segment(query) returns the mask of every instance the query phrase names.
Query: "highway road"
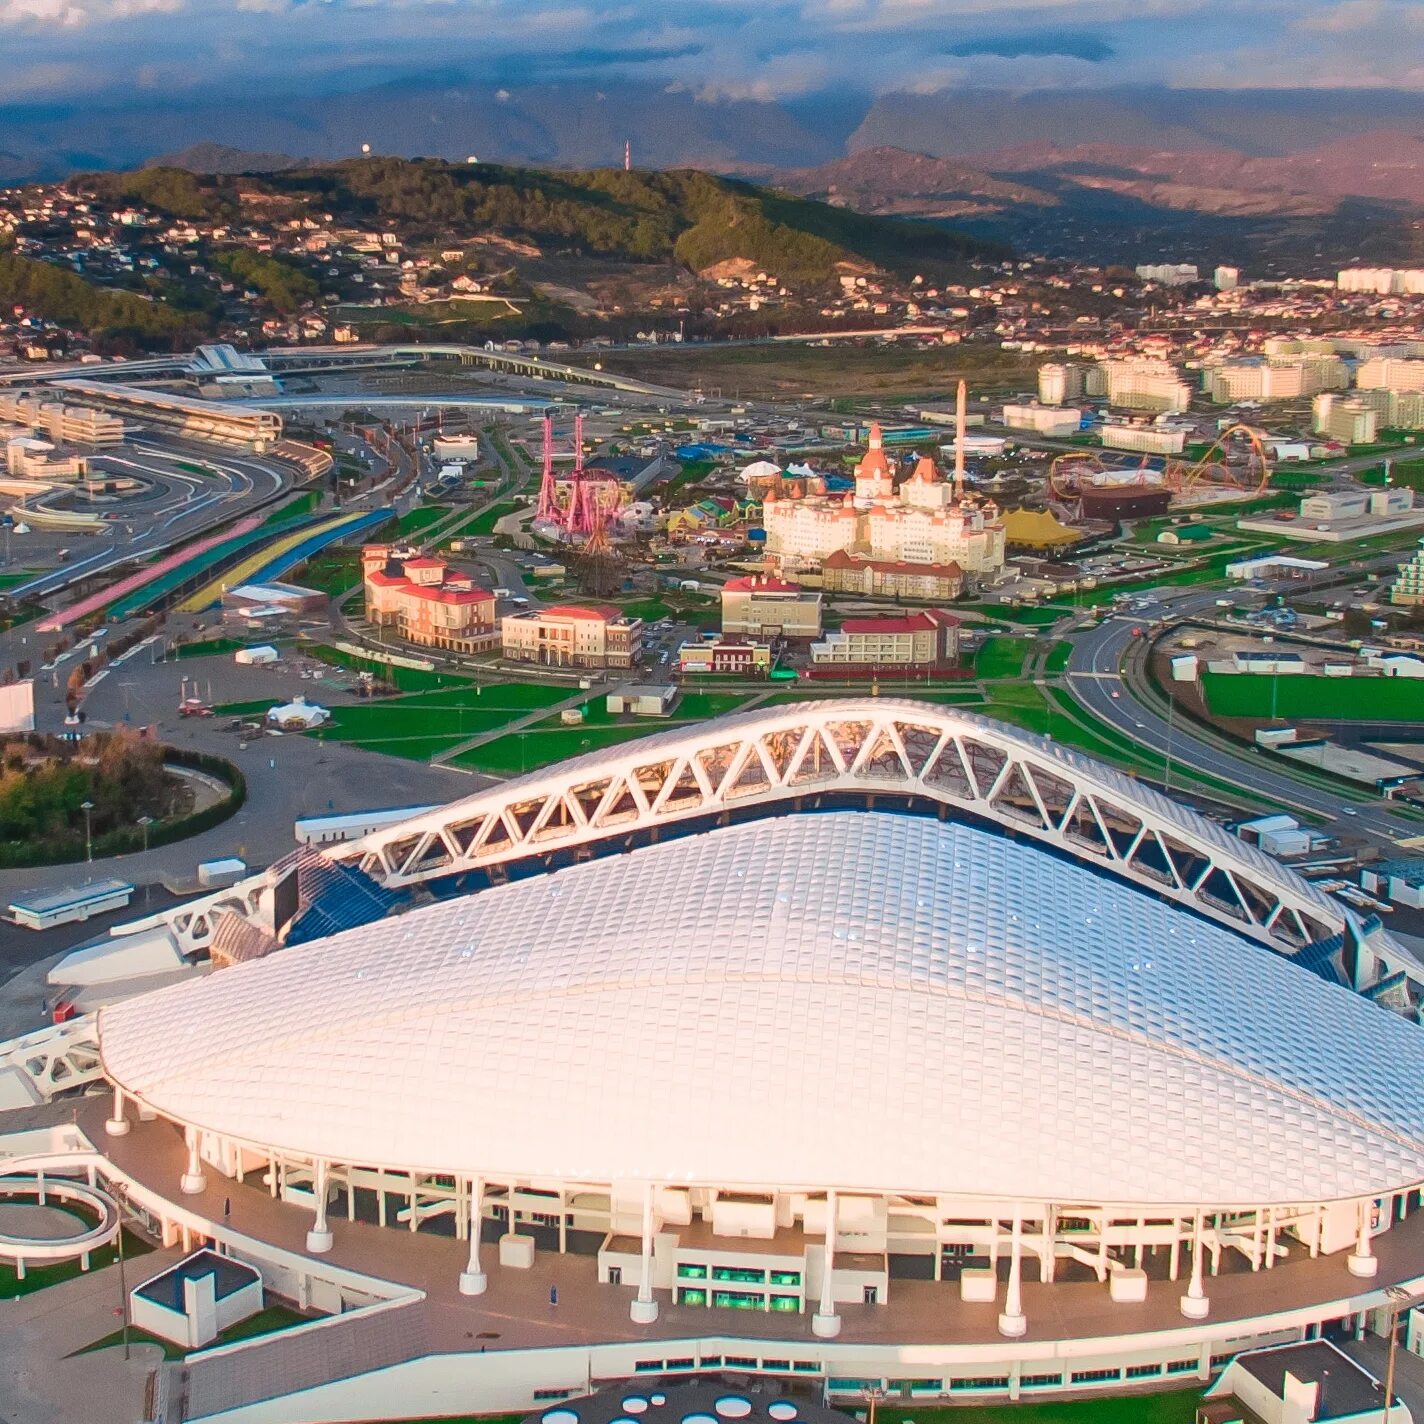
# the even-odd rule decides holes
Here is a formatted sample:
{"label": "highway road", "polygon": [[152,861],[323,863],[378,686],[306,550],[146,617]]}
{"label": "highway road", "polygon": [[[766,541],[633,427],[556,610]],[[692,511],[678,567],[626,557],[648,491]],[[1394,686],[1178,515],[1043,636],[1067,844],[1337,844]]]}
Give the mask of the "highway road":
{"label": "highway road", "polygon": [[1419,826],[1394,815],[1383,801],[1370,797],[1363,789],[1358,796],[1324,790],[1293,777],[1267,760],[1268,753],[1245,751],[1183,719],[1164,716],[1140,696],[1132,681],[1122,676],[1123,665],[1137,643],[1132,630],[1158,618],[1177,619],[1212,612],[1221,597],[1243,604],[1261,596],[1253,590],[1168,591],[1157,598],[1156,606],[1144,613],[1108,614],[1098,626],[1079,633],[1069,660],[1067,686],[1074,697],[1093,717],[1117,730],[1125,739],[1165,756],[1172,766],[1188,767],[1234,784],[1282,806],[1310,812],[1340,823],[1339,828],[1386,845],[1419,833]]}
{"label": "highway road", "polygon": [[[91,577],[138,557],[154,554],[273,501],[293,486],[295,476],[291,467],[277,461],[148,434],[125,445],[121,451],[99,457],[100,466],[154,481],[154,492],[116,505],[97,537],[89,536],[96,548],[7,591],[16,602],[25,598],[42,599],[81,578]],[[208,470],[207,475],[194,475],[184,464]]]}

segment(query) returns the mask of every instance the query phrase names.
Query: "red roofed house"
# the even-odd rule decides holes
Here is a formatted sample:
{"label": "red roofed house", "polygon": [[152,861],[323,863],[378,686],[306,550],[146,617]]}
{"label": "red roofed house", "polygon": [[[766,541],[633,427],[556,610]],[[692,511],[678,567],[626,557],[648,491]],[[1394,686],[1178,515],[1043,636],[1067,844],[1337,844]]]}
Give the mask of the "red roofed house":
{"label": "red roofed house", "polygon": [[724,584],[721,592],[722,632],[729,635],[745,634],[756,638],[777,637],[812,639],[819,636],[822,629],[822,594],[803,590],[800,585],[769,576],[760,575],[733,579]]}
{"label": "red roofed house", "polygon": [[851,667],[863,669],[947,668],[958,661],[959,619],[942,609],[918,610],[897,616],[844,620],[839,631],[830,633],[811,647],[812,667]]}
{"label": "red roofed house", "polygon": [[929,601],[956,598],[964,587],[964,572],[960,564],[913,563],[881,560],[857,556],[845,550],[836,550],[826,556],[822,563],[823,583],[826,590]]}
{"label": "red roofed house", "polygon": [[632,668],[641,661],[642,620],[625,616],[620,608],[610,605],[558,605],[505,616],[501,625],[502,654],[506,659],[566,667],[607,668]]}
{"label": "red roofed house", "polygon": [[387,545],[368,545],[361,550],[367,619],[376,626],[394,628],[400,637],[418,645],[465,653],[487,652],[496,647],[498,640],[493,593],[474,584],[471,577],[451,569],[439,559],[398,551]]}

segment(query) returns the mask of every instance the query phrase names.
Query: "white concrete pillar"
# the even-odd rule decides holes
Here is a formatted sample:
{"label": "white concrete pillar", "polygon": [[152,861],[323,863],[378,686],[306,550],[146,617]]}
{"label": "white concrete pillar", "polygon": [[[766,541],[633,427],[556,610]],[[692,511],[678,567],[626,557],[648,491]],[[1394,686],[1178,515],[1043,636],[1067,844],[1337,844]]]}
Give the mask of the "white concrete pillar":
{"label": "white concrete pillar", "polygon": [[313,1190],[315,1198],[315,1215],[313,1225],[306,1235],[306,1248],[310,1253],[319,1254],[329,1251],[333,1244],[333,1234],[329,1227],[327,1217],[327,1200],[329,1188],[329,1164],[322,1159],[315,1163]]}
{"label": "white concrete pillar", "polygon": [[115,1083],[113,1091],[113,1108],[111,1116],[105,1123],[105,1131],[108,1136],[119,1137],[128,1134],[131,1126],[125,1116],[125,1097],[122,1089]]}
{"label": "white concrete pillar", "polygon": [[826,1200],[826,1223],[822,1287],[819,1308],[812,1318],[812,1333],[821,1338],[832,1338],[840,1334],[841,1318],[835,1313],[833,1287],[834,1253],[837,1230],[838,1206],[837,1192],[829,1189]]}
{"label": "white concrete pillar", "polygon": [[1022,1207],[1015,1204],[1011,1240],[1010,1268],[1004,1310],[998,1317],[998,1329],[1001,1334],[1013,1338],[1021,1336],[1026,1332],[1027,1324],[1022,1305],[1021,1277],[1022,1263]]}
{"label": "white concrete pillar", "polygon": [[1044,1208],[1043,1229],[1043,1242],[1044,1250],[1040,1265],[1040,1278],[1043,1283],[1052,1284],[1056,1276],[1056,1226],[1057,1216],[1056,1209],[1052,1204]]}
{"label": "white concrete pillar", "polygon": [[462,1295],[474,1296],[485,1293],[488,1284],[487,1275],[482,1271],[480,1258],[483,1182],[481,1178],[477,1177],[471,1181],[469,1193],[469,1223],[468,1227],[469,1247],[467,1267],[459,1276],[459,1290]]}
{"label": "white concrete pillar", "polygon": [[1373,1277],[1378,1271],[1378,1259],[1373,1255],[1370,1233],[1370,1221],[1372,1202],[1368,1197],[1359,1203],[1358,1235],[1356,1251],[1347,1258],[1347,1265],[1350,1273],[1358,1277]]}
{"label": "white concrete pillar", "polygon": [[206,1179],[199,1153],[198,1134],[196,1129],[190,1127],[185,1129],[185,1140],[187,1148],[186,1170],[180,1178],[180,1190],[185,1194],[193,1195],[203,1192],[206,1187]]}
{"label": "white concrete pillar", "polygon": [[1203,1238],[1203,1213],[1198,1209],[1194,1221],[1192,1255],[1192,1271],[1187,1294],[1180,1298],[1180,1310],[1183,1315],[1192,1319],[1202,1319],[1208,1314],[1210,1306],[1209,1300],[1205,1294],[1203,1284],[1205,1250]]}
{"label": "white concrete pillar", "polygon": [[642,1243],[639,1288],[630,1308],[630,1316],[634,1323],[651,1324],[658,1319],[658,1305],[653,1296],[652,1280],[653,1230],[653,1183],[647,1182],[644,1187],[642,1230]]}

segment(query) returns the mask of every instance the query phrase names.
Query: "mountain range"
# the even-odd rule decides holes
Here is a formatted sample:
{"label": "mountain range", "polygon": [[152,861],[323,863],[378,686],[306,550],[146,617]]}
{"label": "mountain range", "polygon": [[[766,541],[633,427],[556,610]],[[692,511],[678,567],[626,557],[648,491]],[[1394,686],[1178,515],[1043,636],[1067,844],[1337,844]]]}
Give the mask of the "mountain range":
{"label": "mountain range", "polygon": [[1129,260],[1169,252],[1206,261],[1248,261],[1268,254],[1284,264],[1303,259],[1417,261],[1424,253],[1424,139],[1409,133],[1378,131],[1342,137],[1312,148],[1281,155],[1250,155],[1219,146],[1165,149],[1123,144],[1025,144],[975,156],[973,162],[882,145],[813,167],[779,172],[773,180],[788,191],[869,213],[943,220],[1038,251],[1067,256],[1095,250],[1101,260]]}
{"label": "mountain range", "polygon": [[371,152],[568,168],[618,165],[627,142],[638,168],[694,167],[758,179],[866,211],[953,221],[983,235],[1058,256],[1097,252],[1104,261],[1161,255],[1244,261],[1254,252],[1269,261],[1424,260],[1424,93],[1385,90],[1173,90],[1145,87],[1033,91],[963,90],[871,96],[837,91],[789,101],[703,100],[686,88],[620,82],[606,91],[584,82],[495,89],[451,74],[339,94],[221,96],[93,108],[84,105],[0,106],[0,182],[58,178],[79,169],[130,168],[159,157],[204,171],[266,171]]}

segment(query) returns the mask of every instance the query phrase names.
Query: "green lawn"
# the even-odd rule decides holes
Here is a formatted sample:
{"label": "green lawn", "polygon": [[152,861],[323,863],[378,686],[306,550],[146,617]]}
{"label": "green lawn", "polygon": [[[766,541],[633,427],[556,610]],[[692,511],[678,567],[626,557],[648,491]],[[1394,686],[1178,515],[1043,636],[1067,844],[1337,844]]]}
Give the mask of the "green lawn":
{"label": "green lawn", "polygon": [[[1403,486],[1419,491],[1424,490],[1424,457],[1407,460],[1399,460],[1392,462],[1390,471],[1391,483],[1397,486]],[[1360,473],[1359,478],[1362,483],[1373,485],[1383,485],[1385,481],[1385,468],[1383,464]]]}
{"label": "green lawn", "polygon": [[269,512],[259,527],[265,528],[284,521],[315,512],[320,502],[320,494],[315,491],[305,491]]}
{"label": "green lawn", "polygon": [[1274,715],[1284,719],[1335,720],[1424,721],[1424,680],[1393,678],[1330,678],[1306,675],[1224,674],[1203,672],[1202,690],[1213,715],[1265,720]]}
{"label": "green lawn", "polygon": [[600,693],[585,703],[585,721],[579,725],[564,725],[558,716],[552,716],[521,732],[513,733],[469,750],[452,759],[452,764],[496,775],[518,775],[573,756],[613,746],[672,727],[681,727],[729,712],[747,702],[750,693],[692,691],[684,694],[671,718],[622,721],[607,713],[605,695]]}
{"label": "green lawn", "polygon": [[[981,709],[985,701],[984,695],[973,686],[960,685],[949,687],[938,685],[927,686],[913,681],[899,682],[883,677],[878,684],[878,696],[886,698],[904,698],[942,705],[966,705]],[[759,706],[776,706],[810,701],[843,698],[859,698],[870,694],[871,684],[866,682],[851,686],[809,684],[802,689],[778,691],[762,701]]]}
{"label": "green lawn", "polygon": [[481,512],[470,520],[461,523],[456,530],[449,531],[452,536],[458,534],[487,536],[493,534],[497,522],[522,506],[512,501],[502,501]]}
{"label": "green lawn", "polygon": [[230,654],[253,644],[242,640],[224,637],[179,645],[174,648],[172,656],[176,659],[185,659],[222,654]]}
{"label": "green lawn", "polygon": [[[35,1264],[28,1267],[23,1279],[19,1278],[13,1264],[0,1261],[0,1300],[15,1299],[84,1274],[80,1259],[73,1260],[44,1265]],[[146,1254],[154,1248],[150,1243],[125,1229],[123,1234],[125,1258],[130,1259]],[[90,1255],[90,1271],[99,1270],[117,1261],[117,1249],[113,1243],[97,1249]]]}
{"label": "green lawn", "polygon": [[333,597],[361,583],[361,567],[359,551],[354,548],[337,548],[322,551],[309,560],[293,580],[302,586],[313,588]]}
{"label": "green lawn", "polygon": [[956,1407],[923,1407],[913,1403],[902,1406],[899,1401],[885,1400],[879,1405],[876,1418],[886,1424],[984,1424],[1192,1424],[1200,1392],[1191,1390],[1109,1397],[1075,1401],[1054,1401]]}
{"label": "green lawn", "polygon": [[332,708],[333,720],[312,734],[315,738],[335,740],[390,755],[425,761],[470,737],[497,730],[518,717],[566,699],[569,689],[541,684],[467,684]]}
{"label": "green lawn", "polygon": [[307,655],[334,666],[355,670],[372,672],[381,680],[390,683],[401,691],[422,691],[440,688],[452,688],[468,685],[471,679],[462,675],[437,670],[432,671],[389,664],[375,658],[357,655],[323,644],[302,644],[299,650]]}
{"label": "green lawn", "polygon": [[[221,1333],[217,1341],[205,1348],[231,1344],[307,1323],[320,1316],[306,1316],[279,1304],[271,1304],[247,1319],[236,1324]],[[131,1345],[144,1344],[159,1346],[168,1360],[181,1359],[189,1352],[183,1347],[131,1326],[127,1334]],[[124,1335],[122,1327],[72,1353],[71,1357],[122,1345]]]}
{"label": "green lawn", "polygon": [[650,721],[634,725],[574,726],[540,726],[521,733],[510,734],[451,758],[451,764],[494,775],[517,775],[587,752],[603,749],[659,730],[668,724]]}
{"label": "green lawn", "polygon": [[976,613],[989,618],[998,618],[1010,623],[1028,626],[1045,626],[1056,622],[1065,616],[1062,607],[1050,605],[1029,605],[1015,606],[991,603],[954,604],[950,610],[956,613]]}
{"label": "green lawn", "polygon": [[419,533],[452,513],[451,507],[444,505],[418,505],[400,517],[397,523],[397,534],[402,537],[408,537]]}
{"label": "green lawn", "polygon": [[1066,672],[1072,651],[1072,643],[1065,641],[1061,641],[1054,644],[1049,652],[1045,661],[1045,670],[1051,674],[1061,674]]}
{"label": "green lawn", "polygon": [[1012,636],[991,636],[984,641],[975,655],[974,666],[975,673],[982,678],[1013,678],[1021,675],[1024,662],[1034,647],[1033,639]]}

